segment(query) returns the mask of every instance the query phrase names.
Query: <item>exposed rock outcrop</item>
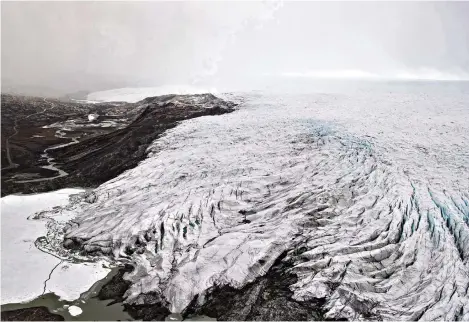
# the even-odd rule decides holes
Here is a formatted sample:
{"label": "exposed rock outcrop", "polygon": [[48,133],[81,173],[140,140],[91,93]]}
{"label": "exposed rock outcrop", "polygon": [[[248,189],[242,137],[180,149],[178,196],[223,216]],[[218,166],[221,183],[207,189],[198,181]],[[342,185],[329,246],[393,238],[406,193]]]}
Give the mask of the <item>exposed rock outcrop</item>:
{"label": "exposed rock outcrop", "polygon": [[[167,130],[177,125],[179,121],[207,115],[217,115],[232,112],[234,104],[220,99],[211,94],[198,95],[170,95],[148,98],[134,104],[116,103],[89,104],[36,98],[2,95],[2,195],[18,192],[27,193],[49,191],[71,186],[94,187],[137,165],[146,156],[146,150],[150,143]],[[57,176],[55,171],[42,167],[47,165],[43,155],[45,148],[54,161],[54,165],[66,172],[67,176]],[[88,115],[99,113],[98,125],[89,126]],[[72,138],[80,143],[52,149],[54,145],[71,142]],[[34,175],[31,179],[23,177]]]}
{"label": "exposed rock outcrop", "polygon": [[6,311],[1,311],[1,320],[4,321],[65,321],[64,317],[58,314],[51,313],[46,307],[41,306],[39,307],[35,307],[19,309]]}

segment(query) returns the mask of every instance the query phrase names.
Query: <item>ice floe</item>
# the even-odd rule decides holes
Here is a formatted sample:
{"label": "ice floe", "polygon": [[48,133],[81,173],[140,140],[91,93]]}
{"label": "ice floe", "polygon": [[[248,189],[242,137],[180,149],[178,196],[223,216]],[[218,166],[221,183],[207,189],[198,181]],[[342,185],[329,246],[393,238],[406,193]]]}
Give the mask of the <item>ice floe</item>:
{"label": "ice floe", "polygon": [[[53,255],[42,252],[35,245],[38,238],[47,238],[47,228],[49,218],[33,219],[36,213],[48,210],[61,205],[67,204],[70,195],[80,193],[83,189],[64,189],[52,192],[30,195],[11,195],[1,198],[2,248],[2,257],[1,264],[2,270],[1,279],[2,283],[1,296],[1,304],[27,302],[43,294],[51,292],[57,295],[62,299],[71,301],[79,297],[81,293],[86,291],[97,281],[105,277],[110,270],[102,267],[103,263],[66,263]],[[68,220],[72,218],[68,217],[54,220]]]}
{"label": "ice floe", "polygon": [[73,305],[69,307],[68,306],[68,310],[71,316],[77,316],[81,314],[83,312],[81,308],[77,306],[73,306]]}

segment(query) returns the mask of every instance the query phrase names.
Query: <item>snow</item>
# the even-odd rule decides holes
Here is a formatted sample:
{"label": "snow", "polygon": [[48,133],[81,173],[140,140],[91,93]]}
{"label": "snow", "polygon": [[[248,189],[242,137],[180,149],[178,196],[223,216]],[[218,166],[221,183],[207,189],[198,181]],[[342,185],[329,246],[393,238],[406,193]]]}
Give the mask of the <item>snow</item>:
{"label": "snow", "polygon": [[72,306],[69,307],[68,310],[71,316],[77,316],[81,314],[83,312],[81,308],[77,306],[72,305]]}
{"label": "snow", "polygon": [[[75,264],[63,262],[58,258],[40,251],[35,245],[36,239],[47,234],[47,219],[32,219],[36,212],[47,210],[54,207],[67,204],[70,195],[84,192],[80,189],[63,189],[54,192],[31,195],[11,195],[1,198],[1,209],[2,231],[1,237],[2,245],[1,275],[2,287],[1,291],[2,299],[2,304],[27,302],[43,294],[45,285],[46,293],[52,292],[65,300],[72,300],[77,298],[93,284],[107,275],[110,270],[102,268],[102,263],[91,263]],[[70,218],[62,218],[66,220]],[[49,274],[53,271],[49,278]]]}
{"label": "snow", "polygon": [[318,71],[300,72],[290,72],[280,74],[286,77],[302,77],[308,78],[331,79],[377,79],[380,77],[376,74],[360,70],[316,70]]}
{"label": "snow", "polygon": [[460,72],[458,73],[450,73],[428,68],[421,68],[416,70],[408,70],[400,71],[396,73],[395,78],[399,79],[408,80],[429,80],[434,81],[438,80],[445,81],[469,81],[469,74]]}
{"label": "snow", "polygon": [[87,290],[96,282],[106,277],[110,271],[109,269],[104,269],[102,266],[103,262],[93,263],[74,264],[65,261],[56,268],[49,281],[47,282],[46,293],[54,293],[63,300],[72,301],[78,298],[80,294]]}
{"label": "snow", "polygon": [[344,80],[351,79],[373,80],[376,81],[390,80],[399,81],[407,80],[412,81],[420,81],[424,80],[429,81],[469,81],[469,74],[465,73],[460,73],[454,74],[427,68],[421,68],[416,70],[408,70],[388,71],[377,73],[373,73],[368,71],[362,70],[316,70],[296,72],[287,72],[279,74],[284,77],[297,78],[326,79]]}
{"label": "snow", "polygon": [[123,88],[104,91],[90,93],[87,98],[92,101],[107,102],[127,102],[134,103],[148,97],[157,96],[168,94],[199,94],[210,93],[214,94],[218,92],[213,88],[201,88],[193,86],[183,85],[167,85],[167,86],[140,88]]}
{"label": "snow", "polygon": [[88,120],[91,122],[95,120],[100,116],[96,114],[89,114],[88,116]]}
{"label": "snow", "polygon": [[281,253],[288,249],[299,281],[290,288],[298,302],[323,297],[327,318],[362,319],[362,312],[385,319],[468,320],[469,250],[469,122],[469,88],[427,84],[410,87],[397,84],[389,87],[356,90],[345,93],[253,93],[244,95],[244,103],[234,113],[186,120],[154,142],[147,158],[136,167],[101,185],[93,191],[95,198],[85,198],[64,208],[63,213],[76,218],[66,229],[65,238],[83,239],[85,249],[97,249],[117,260],[132,260],[138,268],[126,277],[132,284],[125,296],[128,302],[141,301],[140,294],[155,292],[165,297],[173,313],[181,313],[196,294],[202,294],[215,284],[241,287],[266,272]]}

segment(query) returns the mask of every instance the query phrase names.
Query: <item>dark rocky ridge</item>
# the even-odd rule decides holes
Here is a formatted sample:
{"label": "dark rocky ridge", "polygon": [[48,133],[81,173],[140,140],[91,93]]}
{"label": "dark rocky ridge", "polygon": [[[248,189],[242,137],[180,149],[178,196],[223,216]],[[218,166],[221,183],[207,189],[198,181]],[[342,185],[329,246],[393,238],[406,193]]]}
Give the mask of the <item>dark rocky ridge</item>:
{"label": "dark rocky ridge", "polygon": [[[114,103],[89,104],[48,99],[2,95],[2,196],[13,193],[28,193],[49,191],[67,187],[94,187],[113,178],[126,170],[134,167],[145,157],[147,147],[166,130],[176,126],[179,121],[206,115],[217,115],[233,111],[234,104],[220,99],[210,94],[199,95],[168,95],[148,98],[134,104],[118,102]],[[88,115],[96,113],[100,114],[104,120],[120,118],[121,127],[106,127],[78,128],[64,138],[55,137],[55,129],[43,129],[44,125],[72,120],[77,120],[84,123]],[[53,157],[57,166],[69,174],[53,179],[30,182],[18,182],[15,178],[18,174],[33,173],[44,179],[56,176],[56,171],[40,168],[47,163],[41,156],[45,149],[55,145],[71,142],[71,137],[78,137],[79,143],[60,148],[49,150],[48,154]],[[17,164],[9,164],[8,151],[12,161]]]}
{"label": "dark rocky ridge", "polygon": [[[125,126],[126,120],[134,117],[140,111],[126,103],[110,103],[90,104],[46,98],[1,94],[1,132],[2,196],[12,193],[23,193],[47,191],[41,184],[20,185],[16,183],[20,176],[26,179],[41,178],[49,178],[57,176],[57,171],[41,168],[47,164],[46,159],[41,156],[46,148],[72,142],[72,137],[82,140],[87,137],[97,136],[114,131],[118,127]],[[89,125],[88,115],[98,113],[103,116],[104,121],[123,119],[114,126],[101,127]],[[76,128],[65,131],[60,130],[60,124],[69,121],[76,122]],[[59,124],[55,127],[43,128],[52,124]],[[56,135],[59,129],[64,135]]]}
{"label": "dark rocky ridge", "polygon": [[297,282],[297,277],[289,272],[288,268],[292,266],[291,260],[284,260],[288,252],[284,252],[276,261],[267,274],[246,285],[240,289],[236,289],[230,286],[225,285],[221,287],[217,286],[209,290],[202,304],[197,303],[197,296],[192,302],[183,314],[184,318],[189,318],[196,315],[202,315],[225,321],[240,321],[245,320],[268,321],[291,321],[306,320],[310,321],[325,320],[323,315],[325,312],[322,307],[326,300],[299,302],[292,299],[293,292],[288,287]]}
{"label": "dark rocky ridge", "polygon": [[[183,319],[201,316],[205,316],[224,321],[248,321],[252,320],[263,321],[288,321],[309,320],[318,321],[325,320],[324,309],[325,299],[314,301],[299,302],[292,299],[293,292],[288,288],[297,281],[297,276],[289,271],[294,259],[286,257],[288,252],[284,252],[265,275],[246,285],[240,289],[236,289],[230,286],[216,286],[208,290],[202,303],[198,303],[198,296],[195,297],[191,303],[182,314]],[[125,311],[136,320],[164,320],[172,313],[167,309],[168,303],[155,293],[148,293],[139,295],[138,304],[132,304],[124,303]],[[100,290],[98,298],[102,300],[115,300],[111,303],[124,302],[124,295],[131,283],[124,279],[124,274],[133,270],[132,265],[127,265],[118,272],[109,283]]]}
{"label": "dark rocky ridge", "polygon": [[65,321],[64,317],[58,314],[51,313],[46,307],[41,306],[39,307],[28,308],[5,311],[1,311],[1,320],[4,321]]}
{"label": "dark rocky ridge", "polygon": [[[166,306],[166,303],[159,298],[156,294],[145,294],[142,299],[143,304],[129,304],[125,303],[123,304],[126,312],[135,319],[140,320],[164,320],[170,313]],[[130,282],[124,279],[124,274],[133,270],[132,265],[127,265],[122,268],[119,271],[107,284],[102,287],[97,296],[101,300],[114,300],[109,305],[118,302],[123,302],[125,293],[130,286]]]}
{"label": "dark rocky ridge", "polygon": [[59,166],[69,173],[69,179],[79,183],[78,186],[94,186],[111,179],[128,169],[135,167],[145,156],[147,147],[159,136],[165,131],[175,126],[180,121],[206,115],[219,115],[231,111],[232,105],[226,103],[212,95],[199,95],[197,103],[189,96],[187,97],[172,95],[145,99],[141,103],[146,106],[138,117],[126,127],[107,134],[85,140],[75,145],[52,151],[52,155],[59,162]]}

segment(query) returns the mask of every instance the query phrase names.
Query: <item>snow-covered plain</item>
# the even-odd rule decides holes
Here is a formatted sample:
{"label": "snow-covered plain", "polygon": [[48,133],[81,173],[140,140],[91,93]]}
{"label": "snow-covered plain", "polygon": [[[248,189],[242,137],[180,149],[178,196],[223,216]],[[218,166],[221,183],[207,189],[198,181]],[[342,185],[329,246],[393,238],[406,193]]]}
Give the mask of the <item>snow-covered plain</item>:
{"label": "snow-covered plain", "polygon": [[[383,84],[379,86],[341,92],[319,93],[312,91],[261,92],[241,94],[243,102],[234,113],[188,120],[168,132],[150,147],[148,158],[132,169],[97,188],[87,197],[72,203],[60,211],[76,218],[67,227],[65,238],[78,240],[90,252],[98,251],[119,261],[133,261],[138,268],[126,277],[133,283],[126,295],[127,302],[139,301],[139,294],[155,291],[168,300],[173,313],[181,312],[196,294],[203,293],[214,284],[228,284],[239,287],[265,273],[280,254],[288,249],[295,264],[291,269],[300,279],[291,288],[297,301],[324,297],[327,318],[380,318],[396,320],[468,320],[469,316],[469,89],[468,83],[454,84],[435,83]],[[64,255],[64,250],[56,243],[50,247]]]}
{"label": "snow-covered plain", "polygon": [[[85,292],[97,281],[104,278],[111,270],[103,268],[101,262],[81,263],[70,263],[39,250],[35,245],[37,238],[46,238],[48,218],[34,219],[36,213],[49,210],[55,207],[67,204],[70,195],[84,192],[80,189],[64,189],[53,192],[31,195],[11,195],[1,198],[2,245],[1,260],[1,304],[27,302],[43,294],[54,293],[62,299],[70,301],[79,297],[81,293]],[[71,219],[54,217],[55,222]]]}

